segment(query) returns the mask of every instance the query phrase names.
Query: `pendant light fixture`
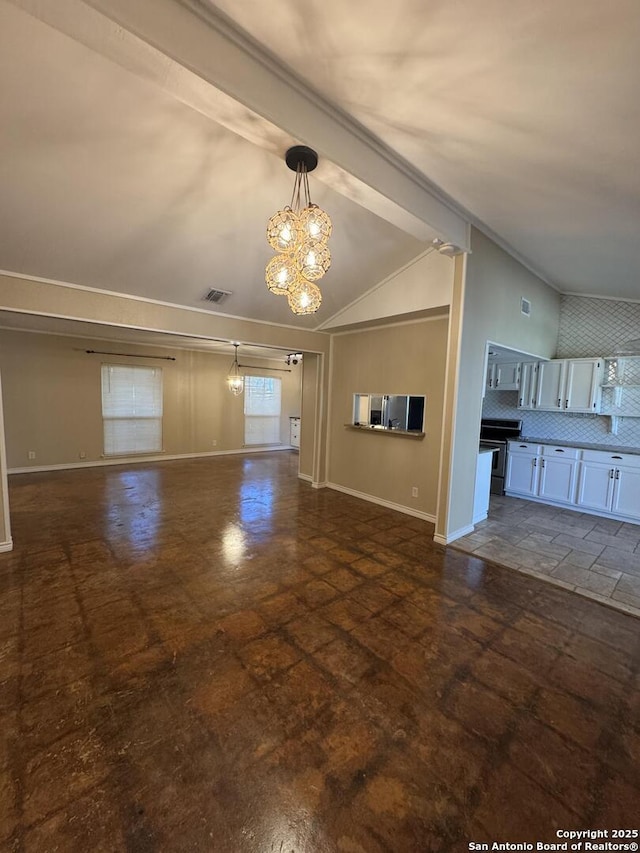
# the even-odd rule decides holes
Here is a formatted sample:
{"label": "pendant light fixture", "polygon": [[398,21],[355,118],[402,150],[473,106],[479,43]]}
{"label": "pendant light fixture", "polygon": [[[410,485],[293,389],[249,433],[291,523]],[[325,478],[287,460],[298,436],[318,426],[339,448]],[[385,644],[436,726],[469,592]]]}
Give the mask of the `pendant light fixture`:
{"label": "pendant light fixture", "polygon": [[244,389],[244,378],[241,374],[238,362],[238,344],[234,344],[235,350],[234,359],[229,371],[227,378],[227,383],[229,391],[235,396],[238,396],[242,394]]}
{"label": "pendant light fixture", "polygon": [[324,276],[331,264],[331,255],[327,244],[332,231],[331,221],[327,213],[311,202],[308,179],[308,173],[316,168],[318,160],[316,152],[306,146],[294,146],[286,152],[285,161],[288,167],[296,173],[291,204],[273,215],[267,224],[267,240],[272,248],[279,253],[267,263],[265,278],[268,288],[274,295],[286,295],[293,314],[301,315],[315,313],[321,305],[322,297],[320,289],[315,282]]}

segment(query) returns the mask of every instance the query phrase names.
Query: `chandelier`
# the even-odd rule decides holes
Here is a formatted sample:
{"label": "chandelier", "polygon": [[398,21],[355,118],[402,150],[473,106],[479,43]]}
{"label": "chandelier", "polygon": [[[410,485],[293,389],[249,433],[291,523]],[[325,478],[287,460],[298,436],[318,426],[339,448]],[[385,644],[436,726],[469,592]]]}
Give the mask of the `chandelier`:
{"label": "chandelier", "polygon": [[227,378],[227,383],[229,391],[235,396],[238,396],[242,394],[244,389],[244,378],[240,372],[240,367],[238,363],[238,344],[234,344],[235,350],[234,359],[229,371]]}
{"label": "chandelier", "polygon": [[285,161],[288,167],[296,173],[291,203],[271,217],[267,225],[267,242],[278,254],[267,263],[265,278],[268,289],[274,294],[287,296],[289,306],[294,314],[302,315],[315,313],[321,305],[322,295],[316,282],[325,275],[331,264],[331,255],[327,243],[332,231],[331,221],[326,212],[311,202],[308,179],[308,173],[316,168],[318,160],[316,152],[305,146],[294,146],[286,152]]}

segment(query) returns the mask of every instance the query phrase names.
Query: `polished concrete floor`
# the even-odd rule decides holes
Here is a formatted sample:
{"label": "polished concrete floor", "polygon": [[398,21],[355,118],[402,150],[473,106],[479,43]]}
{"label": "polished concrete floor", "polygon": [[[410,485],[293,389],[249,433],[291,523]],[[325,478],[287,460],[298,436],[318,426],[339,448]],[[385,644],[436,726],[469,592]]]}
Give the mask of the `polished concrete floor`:
{"label": "polished concrete floor", "polygon": [[631,614],[640,617],[640,524],[628,523],[508,496],[491,495],[488,519],[476,525],[474,532],[455,541],[454,547],[547,581]]}
{"label": "polished concrete floor", "polygon": [[13,476],[10,487],[15,552],[0,556],[0,851],[215,851],[219,853],[346,853],[467,851],[471,842],[557,841],[557,830],[634,828],[640,801],[640,624],[636,618],[481,559],[432,544],[430,524],[327,490],[316,491],[296,478],[296,454],[283,452],[155,464]]}

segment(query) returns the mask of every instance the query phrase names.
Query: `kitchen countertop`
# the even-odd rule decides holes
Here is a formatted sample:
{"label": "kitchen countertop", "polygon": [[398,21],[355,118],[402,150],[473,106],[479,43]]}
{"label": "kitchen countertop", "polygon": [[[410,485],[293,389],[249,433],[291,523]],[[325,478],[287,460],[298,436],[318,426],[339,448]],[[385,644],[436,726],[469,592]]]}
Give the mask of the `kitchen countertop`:
{"label": "kitchen countertop", "polygon": [[636,447],[627,447],[611,445],[581,442],[571,442],[547,438],[521,436],[520,438],[511,440],[525,443],[550,445],[608,452],[632,455],[640,455],[640,448]]}

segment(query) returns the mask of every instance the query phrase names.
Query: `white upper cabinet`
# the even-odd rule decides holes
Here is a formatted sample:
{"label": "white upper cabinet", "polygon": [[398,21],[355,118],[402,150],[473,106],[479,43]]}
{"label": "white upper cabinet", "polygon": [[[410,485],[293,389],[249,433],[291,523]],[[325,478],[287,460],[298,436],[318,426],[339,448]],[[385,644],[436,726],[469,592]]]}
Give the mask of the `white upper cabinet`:
{"label": "white upper cabinet", "polygon": [[519,391],[518,404],[518,408],[523,409],[533,409],[535,404],[535,397],[537,385],[538,366],[538,362],[523,362],[521,365]]}
{"label": "white upper cabinet", "polygon": [[518,390],[520,379],[520,362],[510,362],[508,363],[490,363],[487,367],[487,371],[486,386],[487,390]]}
{"label": "white upper cabinet", "polygon": [[597,413],[600,400],[600,388],[603,372],[603,359],[572,359],[567,362],[564,404],[564,409],[574,412]]}
{"label": "white upper cabinet", "polygon": [[538,378],[535,402],[535,408],[539,409],[560,411],[562,407],[566,368],[566,360],[552,360],[547,362],[539,362],[538,367]]}
{"label": "white upper cabinet", "polygon": [[586,358],[584,359],[558,359],[539,363],[537,385],[534,408],[543,410],[565,412],[597,413],[600,396],[600,386],[603,369],[603,358]]}

